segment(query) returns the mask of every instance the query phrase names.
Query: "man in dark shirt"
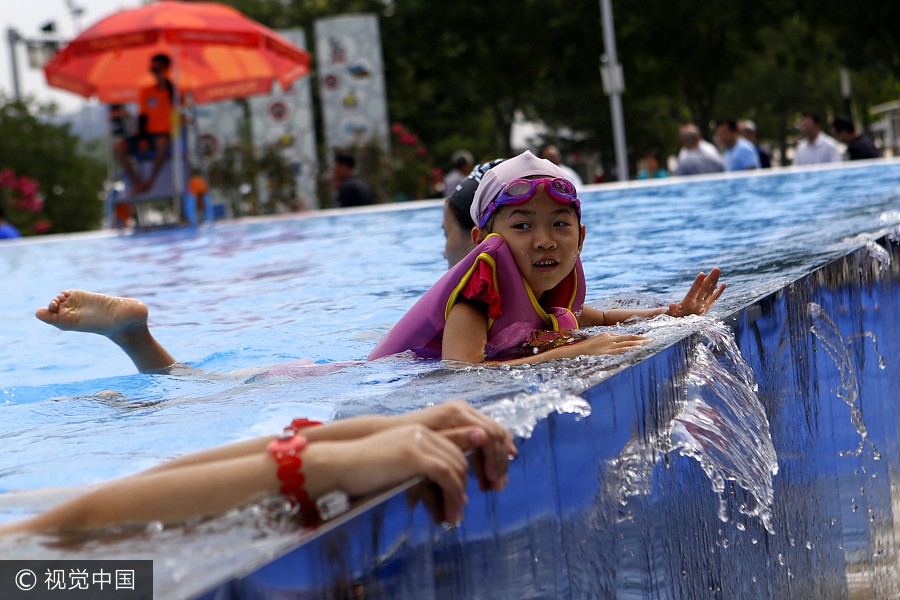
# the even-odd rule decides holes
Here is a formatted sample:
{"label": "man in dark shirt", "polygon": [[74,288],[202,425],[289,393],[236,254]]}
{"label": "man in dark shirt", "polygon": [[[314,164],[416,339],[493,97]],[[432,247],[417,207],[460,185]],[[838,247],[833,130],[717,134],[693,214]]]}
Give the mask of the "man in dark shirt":
{"label": "man in dark shirt", "polygon": [[864,135],[858,135],[852,122],[846,119],[840,118],[835,118],[832,124],[833,133],[835,138],[847,145],[847,154],[850,160],[855,160],[876,158],[880,158],[880,152],[869,137]]}
{"label": "man in dark shirt", "polygon": [[337,206],[344,207],[374,204],[374,199],[372,193],[363,181],[359,179],[356,173],[354,156],[348,154],[340,153],[335,155],[332,172],[332,184],[337,190]]}

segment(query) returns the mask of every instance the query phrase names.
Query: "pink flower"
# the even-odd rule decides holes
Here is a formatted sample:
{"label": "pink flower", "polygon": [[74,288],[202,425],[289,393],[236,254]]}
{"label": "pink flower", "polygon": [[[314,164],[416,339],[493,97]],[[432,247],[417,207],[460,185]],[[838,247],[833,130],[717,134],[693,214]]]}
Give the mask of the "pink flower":
{"label": "pink flower", "polygon": [[38,191],[40,186],[38,181],[35,180],[26,176],[21,176],[16,185],[23,196],[29,197],[35,195]]}
{"label": "pink flower", "polygon": [[413,134],[411,134],[409,140],[410,138],[410,145],[416,145],[419,143],[419,139],[417,135]]}
{"label": "pink flower", "polygon": [[29,211],[37,214],[43,210],[43,200],[32,197],[30,198],[21,199],[16,201],[16,205],[19,210]]}
{"label": "pink flower", "polygon": [[414,135],[404,132],[399,136],[399,143],[402,145],[413,145],[417,143],[418,139]]}
{"label": "pink flower", "polygon": [[399,123],[394,123],[391,128],[392,133],[398,135],[399,135],[404,132],[403,127],[400,123]]}
{"label": "pink flower", "polygon": [[426,147],[423,145],[419,145],[417,149],[417,155],[421,158],[423,158],[426,154]]}
{"label": "pink flower", "polygon": [[50,229],[52,223],[48,220],[39,220],[34,225],[34,229],[37,234],[46,234]]}
{"label": "pink flower", "polygon": [[436,182],[440,182],[443,181],[443,175],[442,170],[438,167],[434,167],[432,171],[433,177]]}

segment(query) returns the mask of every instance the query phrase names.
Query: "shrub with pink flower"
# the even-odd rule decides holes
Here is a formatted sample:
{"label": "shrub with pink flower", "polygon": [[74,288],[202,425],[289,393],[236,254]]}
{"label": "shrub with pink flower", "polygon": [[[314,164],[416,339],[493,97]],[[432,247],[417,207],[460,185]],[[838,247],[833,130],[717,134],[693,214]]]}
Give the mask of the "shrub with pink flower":
{"label": "shrub with pink flower", "polygon": [[391,126],[393,153],[393,192],[396,199],[419,199],[435,197],[439,195],[436,191],[437,184],[443,179],[440,169],[433,165],[433,159],[428,155],[426,146],[421,143],[418,136],[399,123],[395,123]]}
{"label": "shrub with pink flower", "polygon": [[14,226],[24,235],[44,234],[50,231],[52,224],[43,214],[44,208],[44,200],[40,193],[40,183],[36,180],[25,175],[17,176],[10,168],[0,169],[0,202],[3,206],[9,222]]}

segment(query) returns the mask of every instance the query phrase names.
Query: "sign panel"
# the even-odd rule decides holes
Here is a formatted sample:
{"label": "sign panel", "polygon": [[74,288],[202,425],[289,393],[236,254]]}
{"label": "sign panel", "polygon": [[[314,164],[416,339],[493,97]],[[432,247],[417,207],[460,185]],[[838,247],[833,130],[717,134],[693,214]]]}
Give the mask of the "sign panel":
{"label": "sign panel", "polygon": [[[310,81],[310,77],[301,77],[285,90],[275,81],[270,95],[254,97],[249,99],[252,120],[253,142],[257,151],[273,144],[280,146],[281,153],[295,173],[297,205],[301,208],[312,209],[320,207],[316,192],[316,181],[318,173],[317,150]],[[278,30],[277,32],[302,49],[306,50],[306,36],[302,29]]]}
{"label": "sign panel", "polygon": [[330,153],[337,147],[348,147],[374,140],[387,149],[389,142],[389,131],[383,61],[378,21],[376,15],[364,14],[324,18],[316,21],[315,26],[318,72],[320,78],[321,100],[327,145]]}

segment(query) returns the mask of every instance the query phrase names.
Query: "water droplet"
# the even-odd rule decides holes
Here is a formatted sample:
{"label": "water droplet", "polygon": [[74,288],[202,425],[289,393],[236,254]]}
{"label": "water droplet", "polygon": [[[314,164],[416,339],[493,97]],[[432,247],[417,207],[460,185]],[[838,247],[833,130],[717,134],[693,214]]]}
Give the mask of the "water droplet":
{"label": "water droplet", "polygon": [[785,561],[783,556],[780,552],[777,556],[778,563],[783,566],[785,563]]}
{"label": "water droplet", "polygon": [[736,528],[740,531],[745,531],[746,529],[746,527],[741,523],[736,523]]}
{"label": "water droplet", "polygon": [[809,541],[807,541],[805,545],[805,547],[809,550],[813,549],[811,548],[813,547],[811,542]]}
{"label": "water droplet", "polygon": [[855,512],[858,510],[858,505],[854,504],[852,506],[852,511]]}
{"label": "water droplet", "polygon": [[160,521],[152,521],[147,524],[145,531],[148,533],[160,532],[164,530],[164,524]]}
{"label": "water droplet", "polygon": [[759,541],[755,538],[751,538],[751,540],[752,544],[756,545],[758,542]]}

